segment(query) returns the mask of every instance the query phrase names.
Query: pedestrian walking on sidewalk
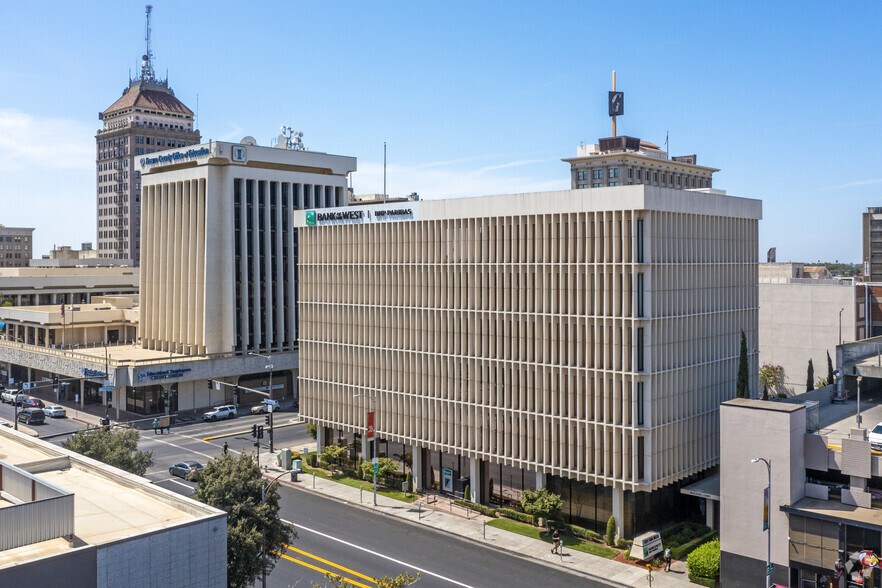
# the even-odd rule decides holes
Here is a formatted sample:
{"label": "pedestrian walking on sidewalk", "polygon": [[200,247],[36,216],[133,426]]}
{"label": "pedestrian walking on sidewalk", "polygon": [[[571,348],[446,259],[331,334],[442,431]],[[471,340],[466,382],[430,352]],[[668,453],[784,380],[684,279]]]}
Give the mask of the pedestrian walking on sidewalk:
{"label": "pedestrian walking on sidewalk", "polygon": [[552,535],[553,543],[553,547],[551,553],[555,554],[559,553],[560,542],[560,538],[559,531],[555,530]]}
{"label": "pedestrian walking on sidewalk", "polygon": [[159,422],[157,418],[154,418],[152,426],[153,426],[154,434],[157,434],[157,430],[159,426]]}
{"label": "pedestrian walking on sidewalk", "polygon": [[225,456],[228,452],[228,443],[225,441],[223,445],[223,453]]}
{"label": "pedestrian walking on sidewalk", "polygon": [[664,570],[669,573],[671,567],[672,555],[671,549],[669,547],[665,549],[663,556],[665,563]]}

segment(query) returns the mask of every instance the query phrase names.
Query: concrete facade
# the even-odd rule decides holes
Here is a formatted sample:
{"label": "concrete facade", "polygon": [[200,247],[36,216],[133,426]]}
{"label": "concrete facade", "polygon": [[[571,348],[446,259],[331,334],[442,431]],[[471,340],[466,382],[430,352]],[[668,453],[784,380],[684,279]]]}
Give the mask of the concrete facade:
{"label": "concrete facade", "polygon": [[0,299],[7,300],[18,306],[60,305],[64,303],[88,303],[94,297],[123,295],[137,298],[140,280],[140,272],[138,268],[124,267],[102,268],[64,267],[66,268],[16,268],[0,269]]}
{"label": "concrete facade", "polygon": [[[835,369],[835,349],[841,343],[847,343],[867,337],[865,286],[848,280],[824,280],[801,277],[788,277],[787,264],[760,264],[759,295],[759,364],[781,365],[784,369],[785,381],[778,391],[787,395],[799,394],[806,391],[807,368],[809,359],[813,362],[814,379],[827,378],[827,354],[829,353]],[[793,267],[789,275],[806,275],[799,267]]]}
{"label": "concrete facade", "polygon": [[347,205],[347,175],[356,169],[355,159],[316,152],[262,147],[250,144],[212,142],[186,150],[170,151],[139,160],[143,183],[143,234],[141,334],[144,348],[169,351],[185,345],[187,355],[249,351],[293,351],[297,339],[296,276],[297,240],[290,223],[295,210]]}
{"label": "concrete facade", "polygon": [[[622,187],[367,206],[356,211],[297,212],[293,221],[300,232],[301,410],[308,422],[359,433],[365,429],[367,394],[376,396],[378,436],[425,450],[440,450],[476,461],[473,497],[484,496],[483,463],[511,465],[538,473],[537,487],[550,475],[607,488],[612,510],[627,534],[640,527],[642,510],[625,493],[650,493],[713,467],[719,462],[718,405],[734,395],[741,329],[754,349],[757,341],[757,226],[762,204],[754,200],[644,186]],[[750,354],[752,381],[756,381],[757,355]]]}

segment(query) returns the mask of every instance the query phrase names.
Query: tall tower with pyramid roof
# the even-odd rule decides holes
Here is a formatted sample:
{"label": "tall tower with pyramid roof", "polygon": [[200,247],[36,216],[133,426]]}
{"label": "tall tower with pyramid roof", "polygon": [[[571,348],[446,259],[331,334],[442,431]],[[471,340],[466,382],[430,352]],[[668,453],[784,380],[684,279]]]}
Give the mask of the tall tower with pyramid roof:
{"label": "tall tower with pyramid roof", "polygon": [[194,113],[175,96],[166,79],[157,78],[153,63],[150,20],[152,6],[146,5],[145,48],[139,75],[130,79],[120,98],[98,116],[104,125],[96,134],[97,193],[97,246],[100,258],[107,259],[110,263],[139,265],[140,247],[141,178],[135,167],[136,158],[155,152],[181,148],[201,143],[201,135],[195,128]]}

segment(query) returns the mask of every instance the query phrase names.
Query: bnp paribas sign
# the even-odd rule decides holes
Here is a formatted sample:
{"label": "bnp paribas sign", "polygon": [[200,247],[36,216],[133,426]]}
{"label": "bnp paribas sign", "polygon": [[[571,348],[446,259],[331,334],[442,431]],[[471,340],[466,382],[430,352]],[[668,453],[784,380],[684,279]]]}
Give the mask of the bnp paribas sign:
{"label": "bnp paribas sign", "polygon": [[305,226],[376,223],[409,220],[416,220],[418,216],[418,203],[410,202],[399,206],[379,205],[356,208],[352,207],[344,209],[312,210],[305,211]]}

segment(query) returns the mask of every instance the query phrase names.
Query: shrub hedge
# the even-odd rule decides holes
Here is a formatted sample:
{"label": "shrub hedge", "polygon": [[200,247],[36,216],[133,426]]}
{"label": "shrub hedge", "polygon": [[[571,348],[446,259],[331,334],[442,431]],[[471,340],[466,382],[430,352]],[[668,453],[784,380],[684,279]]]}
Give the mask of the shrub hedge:
{"label": "shrub hedge", "polygon": [[674,559],[681,560],[685,558],[698,547],[716,538],[718,535],[716,531],[712,531],[682,545],[676,546],[671,548],[672,556]]}
{"label": "shrub hedge", "polygon": [[455,499],[453,503],[469,508],[486,516],[492,517],[496,518],[497,514],[495,509],[468,501],[459,499]]}
{"label": "shrub hedge", "polygon": [[697,581],[693,578],[698,578],[714,580],[718,580],[720,569],[720,544],[719,539],[715,539],[700,546],[690,553],[687,558],[687,566],[690,580]]}
{"label": "shrub hedge", "polygon": [[592,541],[600,541],[601,537],[598,533],[579,526],[555,521],[549,521],[549,527],[569,534],[581,538]]}
{"label": "shrub hedge", "polygon": [[501,508],[496,511],[498,515],[514,520],[535,526],[536,524],[536,518],[532,515],[511,509]]}

